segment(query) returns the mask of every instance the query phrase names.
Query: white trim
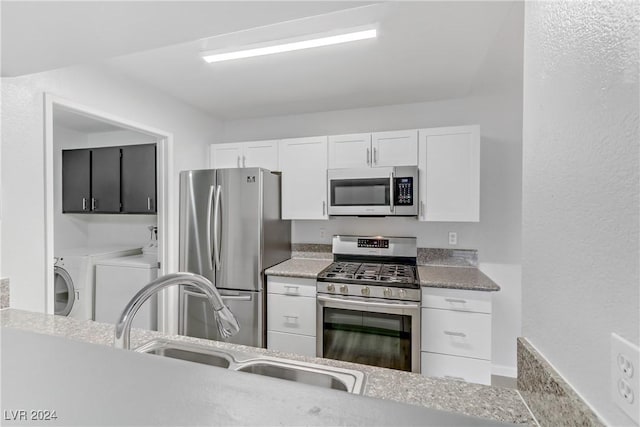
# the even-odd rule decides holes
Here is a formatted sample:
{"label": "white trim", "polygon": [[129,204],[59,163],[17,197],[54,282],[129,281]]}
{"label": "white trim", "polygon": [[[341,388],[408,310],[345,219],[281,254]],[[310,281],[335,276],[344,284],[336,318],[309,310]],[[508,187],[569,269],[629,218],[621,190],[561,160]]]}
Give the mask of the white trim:
{"label": "white trim", "polygon": [[[50,289],[53,285],[53,263],[54,251],[53,220],[54,216],[53,197],[53,110],[54,106],[117,126],[153,136],[157,139],[158,149],[158,202],[157,219],[160,232],[158,238],[159,244],[160,276],[177,270],[177,261],[171,248],[175,247],[177,240],[171,208],[174,204],[172,192],[173,184],[173,166],[171,160],[173,156],[173,133],[162,130],[109,113],[48,93],[44,93],[44,151],[45,155],[44,176],[45,202],[44,214],[45,226],[45,313],[53,314],[54,302]],[[159,331],[170,332],[177,328],[177,316],[169,308],[173,306],[177,307],[178,289],[168,289],[160,297]]]}
{"label": "white trim", "polygon": [[492,364],[491,368],[492,374],[493,375],[512,378],[517,378],[517,368],[512,366],[502,365],[498,365]]}

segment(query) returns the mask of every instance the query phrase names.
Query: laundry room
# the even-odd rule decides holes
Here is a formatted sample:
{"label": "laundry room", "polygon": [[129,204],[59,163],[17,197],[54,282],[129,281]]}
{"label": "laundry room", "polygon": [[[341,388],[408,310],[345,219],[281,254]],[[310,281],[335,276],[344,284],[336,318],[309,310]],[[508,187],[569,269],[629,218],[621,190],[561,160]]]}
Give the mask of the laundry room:
{"label": "laundry room", "polygon": [[[55,313],[85,320],[97,320],[115,324],[120,309],[137,290],[156,277],[158,270],[158,234],[156,182],[157,174],[156,137],[56,107],[53,112],[53,190],[54,218],[53,224],[55,295]],[[155,304],[145,304],[137,326],[155,330]]]}

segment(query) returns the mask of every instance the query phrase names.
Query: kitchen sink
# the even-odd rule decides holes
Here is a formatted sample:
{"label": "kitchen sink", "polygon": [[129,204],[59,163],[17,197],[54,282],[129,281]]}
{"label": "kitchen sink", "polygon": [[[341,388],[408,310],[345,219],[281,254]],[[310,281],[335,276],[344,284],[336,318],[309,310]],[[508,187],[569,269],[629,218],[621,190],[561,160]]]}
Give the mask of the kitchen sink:
{"label": "kitchen sink", "polygon": [[214,349],[208,346],[163,339],[155,339],[134,350],[139,352],[204,364],[246,373],[261,375],[269,377],[358,394],[363,393],[365,377],[363,373],[357,370],[334,367],[299,361],[263,356],[252,353],[236,351]]}

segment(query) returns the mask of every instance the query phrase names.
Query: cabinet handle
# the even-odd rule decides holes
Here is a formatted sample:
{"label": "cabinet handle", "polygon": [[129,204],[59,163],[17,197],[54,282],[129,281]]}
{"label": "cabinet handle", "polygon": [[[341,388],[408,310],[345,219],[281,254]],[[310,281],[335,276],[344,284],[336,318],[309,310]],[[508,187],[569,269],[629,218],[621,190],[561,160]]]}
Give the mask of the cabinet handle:
{"label": "cabinet handle", "polygon": [[377,164],[377,148],[374,147],[373,150],[373,161],[376,166]]}
{"label": "cabinet handle", "polygon": [[366,151],[367,166],[371,164],[371,157],[370,148],[367,148]]}
{"label": "cabinet handle", "polygon": [[420,204],[420,215],[423,219],[424,217],[424,201],[421,201]]}
{"label": "cabinet handle", "polygon": [[237,159],[237,166],[239,169],[240,165],[240,157],[238,154]]}
{"label": "cabinet handle", "polygon": [[467,303],[467,301],[462,299],[445,298],[445,301],[452,303],[463,303],[461,304]]}
{"label": "cabinet handle", "polygon": [[82,210],[85,211],[87,210],[87,199],[83,197],[82,200]]}
{"label": "cabinet handle", "polygon": [[289,321],[289,319],[294,319],[296,321],[298,320],[298,316],[290,315],[283,315],[283,316],[288,323]]}
{"label": "cabinet handle", "polygon": [[242,166],[245,167],[246,167],[246,157],[244,154],[242,157]]}
{"label": "cabinet handle", "polygon": [[460,381],[466,381],[463,377],[453,376],[448,375],[444,375],[444,377],[442,378],[449,379]]}
{"label": "cabinet handle", "polygon": [[97,199],[93,198],[91,198],[91,210],[94,210],[94,212],[97,208]]}
{"label": "cabinet handle", "polygon": [[[298,290],[299,290],[299,286],[285,285],[284,284],[284,288],[288,290],[284,291],[287,293],[299,293]],[[296,291],[294,292],[289,292],[288,289],[292,289]]]}
{"label": "cabinet handle", "polygon": [[444,331],[444,334],[449,336],[453,336],[465,338],[467,335],[464,333],[460,332],[448,331]]}
{"label": "cabinet handle", "polygon": [[326,201],[323,201],[322,215],[325,216],[326,208]]}
{"label": "cabinet handle", "polygon": [[147,208],[149,211],[152,210],[151,205],[151,197],[148,197],[147,200]]}

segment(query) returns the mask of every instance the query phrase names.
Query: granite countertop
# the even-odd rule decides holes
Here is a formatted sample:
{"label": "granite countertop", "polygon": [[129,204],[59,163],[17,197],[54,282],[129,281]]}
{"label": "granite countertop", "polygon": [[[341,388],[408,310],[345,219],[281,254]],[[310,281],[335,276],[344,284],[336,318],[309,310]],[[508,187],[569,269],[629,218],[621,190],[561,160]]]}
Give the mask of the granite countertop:
{"label": "granite countertop", "polygon": [[[366,376],[366,383],[363,395],[367,397],[383,399],[492,420],[528,425],[536,425],[517,390],[473,384],[458,381],[424,377],[417,374],[326,359],[309,357],[263,349],[181,336],[173,336],[151,331],[132,329],[131,346],[135,348],[154,338],[166,338],[178,341],[192,342],[217,348],[248,352],[327,365],[361,370]],[[0,310],[0,322],[2,326],[31,331],[49,335],[61,336],[72,340],[111,346],[113,339],[113,325],[29,312],[13,309]]]}
{"label": "granite countertop", "polygon": [[265,272],[266,275],[290,277],[310,278],[315,279],[321,271],[333,262],[331,259],[299,258],[292,258],[281,263],[269,268]]}
{"label": "granite countertop", "polygon": [[[420,280],[420,285],[424,287],[431,287],[483,291],[499,291],[500,287],[478,269],[474,267],[418,265],[418,273]],[[269,268],[265,272],[266,275],[291,277],[310,278],[315,279],[322,270],[333,262],[329,259],[297,258],[292,258],[281,263]]]}
{"label": "granite countertop", "polygon": [[447,288],[464,290],[487,291],[499,291],[500,287],[478,269],[474,267],[427,266],[418,266],[418,272],[421,286],[426,287]]}

